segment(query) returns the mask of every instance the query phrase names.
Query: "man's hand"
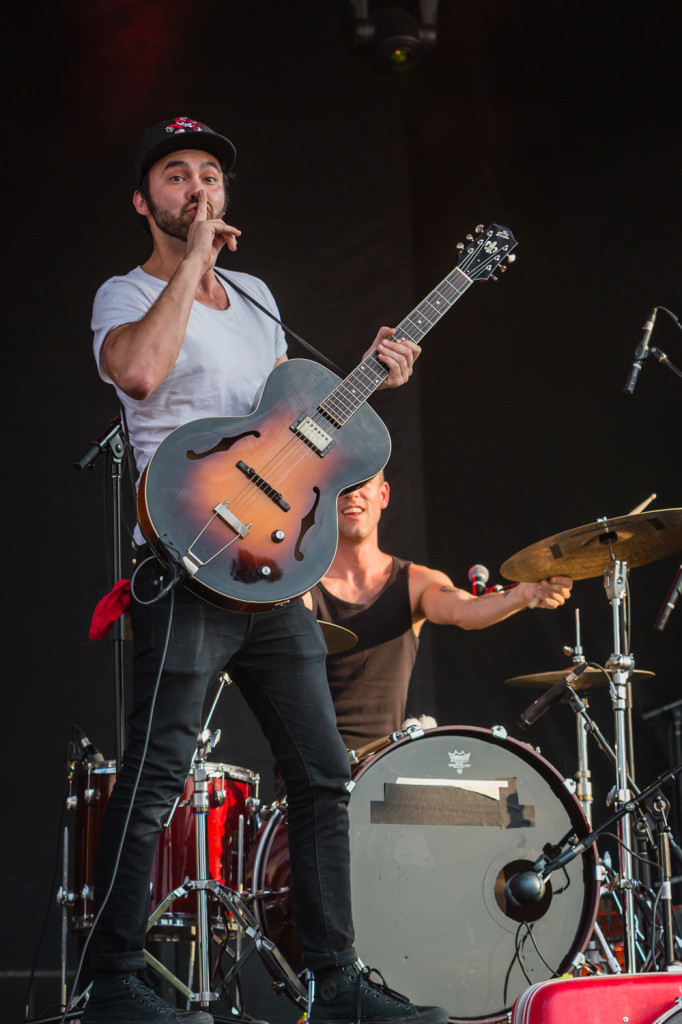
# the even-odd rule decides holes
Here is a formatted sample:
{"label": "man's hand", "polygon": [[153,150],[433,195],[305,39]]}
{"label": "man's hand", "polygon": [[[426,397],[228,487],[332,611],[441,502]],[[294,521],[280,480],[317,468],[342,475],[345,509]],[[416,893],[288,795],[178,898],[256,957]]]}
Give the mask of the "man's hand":
{"label": "man's hand", "polygon": [[414,362],[421,351],[420,347],[415,343],[406,339],[394,340],[395,329],[381,327],[371,347],[362,358],[366,358],[373,350],[377,350],[379,359],[389,371],[389,375],[380,386],[379,390],[392,387],[397,387],[407,382],[411,375]]}
{"label": "man's hand", "polygon": [[241,234],[240,230],[227,224],[221,219],[209,219],[208,212],[208,200],[206,191],[202,189],[198,191],[197,202],[197,207],[193,223],[190,225],[187,236],[187,245],[185,259],[195,256],[201,259],[205,273],[213,268],[220,250],[226,245],[232,252],[236,251],[237,245],[237,237]]}
{"label": "man's hand", "polygon": [[542,580],[536,583],[520,583],[518,589],[528,602],[528,607],[548,609],[555,609],[561,606],[570,598],[573,582],[569,577],[555,576],[547,580]]}

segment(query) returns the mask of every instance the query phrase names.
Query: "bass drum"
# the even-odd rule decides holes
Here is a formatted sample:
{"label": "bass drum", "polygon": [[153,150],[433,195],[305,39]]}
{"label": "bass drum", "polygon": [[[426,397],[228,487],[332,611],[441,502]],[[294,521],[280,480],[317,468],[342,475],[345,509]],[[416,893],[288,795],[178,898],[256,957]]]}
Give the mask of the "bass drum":
{"label": "bass drum", "polygon": [[[518,995],[531,984],[563,974],[589,941],[600,898],[594,845],[549,878],[541,900],[525,907],[513,905],[503,892],[508,878],[533,866],[547,843],[556,843],[574,829],[580,837],[590,831],[580,806],[552,765],[528,746],[505,736],[504,730],[449,725],[429,731],[417,740],[403,739],[388,744],[354,771],[349,808],[352,900],[357,948],[364,962],[379,969],[389,984],[406,993],[414,1003],[444,1005],[453,1021],[504,1021]],[[277,805],[257,834],[246,868],[252,891],[267,890],[272,894],[253,903],[263,929],[297,971],[303,966],[295,931],[289,890],[290,874],[285,805]]]}

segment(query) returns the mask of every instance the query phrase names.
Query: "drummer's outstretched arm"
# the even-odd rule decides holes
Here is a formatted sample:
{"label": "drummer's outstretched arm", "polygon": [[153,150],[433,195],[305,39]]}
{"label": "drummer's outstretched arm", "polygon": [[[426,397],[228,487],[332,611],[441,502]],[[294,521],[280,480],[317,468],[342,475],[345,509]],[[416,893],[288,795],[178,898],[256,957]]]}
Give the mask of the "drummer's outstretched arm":
{"label": "drummer's outstretched arm", "polygon": [[570,597],[572,582],[568,577],[558,576],[535,583],[524,582],[507,590],[489,593],[478,597],[454,585],[444,573],[421,566],[412,565],[410,579],[416,620],[423,619],[442,625],[455,625],[465,629],[481,629],[501,621],[531,605],[535,608],[554,609],[563,605]]}

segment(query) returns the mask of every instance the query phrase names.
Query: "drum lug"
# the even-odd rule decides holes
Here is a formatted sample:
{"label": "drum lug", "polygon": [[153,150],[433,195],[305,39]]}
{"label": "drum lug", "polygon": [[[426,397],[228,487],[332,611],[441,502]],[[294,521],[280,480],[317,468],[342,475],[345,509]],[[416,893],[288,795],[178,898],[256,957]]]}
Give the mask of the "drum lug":
{"label": "drum lug", "polygon": [[245,800],[245,807],[248,817],[255,817],[260,810],[261,802],[259,798],[250,797]]}
{"label": "drum lug", "polygon": [[67,811],[74,810],[77,806],[78,801],[77,796],[73,795],[69,795],[66,799],[66,807]]}
{"label": "drum lug", "polygon": [[220,807],[224,805],[226,798],[226,793],[225,789],[219,788],[221,789],[215,789],[211,795],[210,800],[211,806],[216,807]]}
{"label": "drum lug", "polygon": [[74,905],[76,898],[76,893],[72,891],[67,890],[60,886],[56,895],[57,906],[65,906]]}
{"label": "drum lug", "polygon": [[573,795],[575,795],[577,789],[577,785],[575,781],[572,777],[569,777],[564,779],[563,783],[566,789]]}
{"label": "drum lug", "polygon": [[84,790],[84,800],[87,805],[91,805],[99,800],[99,791],[94,788],[89,788]]}
{"label": "drum lug", "polygon": [[501,725],[494,725],[491,729],[491,735],[497,739],[506,740],[507,738],[507,730]]}

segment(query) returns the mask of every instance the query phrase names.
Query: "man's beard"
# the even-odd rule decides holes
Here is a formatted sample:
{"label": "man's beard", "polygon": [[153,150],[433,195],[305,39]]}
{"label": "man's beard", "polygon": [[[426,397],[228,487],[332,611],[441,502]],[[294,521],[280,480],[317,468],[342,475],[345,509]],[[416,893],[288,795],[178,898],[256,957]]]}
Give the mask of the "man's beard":
{"label": "man's beard", "polygon": [[[166,209],[156,205],[149,195],[147,202],[152,218],[159,229],[170,237],[186,242],[189,229],[193,222],[193,218],[189,219],[186,213],[176,216]],[[215,219],[213,208],[209,205],[207,215],[209,219]],[[221,218],[228,204],[225,204],[224,208],[216,217]]]}

